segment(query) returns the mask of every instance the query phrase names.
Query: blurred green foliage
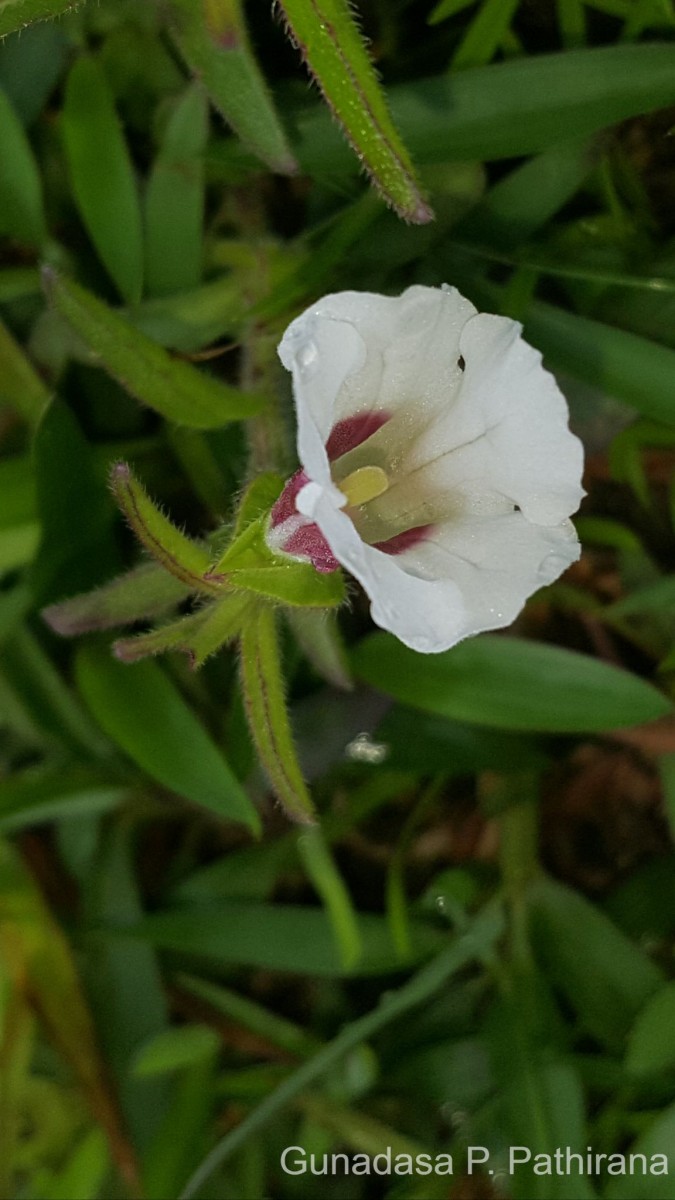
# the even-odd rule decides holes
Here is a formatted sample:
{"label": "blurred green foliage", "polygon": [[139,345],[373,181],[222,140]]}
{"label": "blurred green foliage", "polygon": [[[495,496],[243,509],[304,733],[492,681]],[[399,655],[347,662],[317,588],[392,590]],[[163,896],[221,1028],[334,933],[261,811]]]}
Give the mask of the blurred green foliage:
{"label": "blurred green foliage", "polygon": [[[148,1197],[458,1200],[668,1200],[675,1192],[675,1159],[667,1176],[538,1175],[525,1166],[508,1173],[508,1150],[671,1154],[675,1124],[675,718],[675,162],[675,13],[671,0],[362,0],[356,18],[343,0],[284,0],[280,17],[251,2],[0,0],[0,1088],[0,1197],[42,1200]],[[294,467],[288,385],[274,353],[282,328],[317,295],[347,287],[385,291],[452,281],[478,305],[518,318],[558,375],[588,454],[580,565],[532,599],[511,634],[483,637],[430,660],[373,630],[356,588],[336,617],[302,605],[340,603],[341,577],[276,576],[255,558],[255,522]],[[279,1166],[285,1145],[315,1153],[452,1153],[453,1177],[289,1176]],[[244,673],[230,647],[242,613],[218,600],[157,633],[146,630],[197,591],[217,595],[203,575],[219,556],[252,591],[288,605],[277,624],[263,605],[248,627]],[[160,540],[179,577],[142,560],[106,489],[111,465],[123,459],[137,474],[115,475],[117,497],[147,549]],[[275,806],[267,776],[292,812],[306,816],[311,791],[320,823],[297,830]],[[466,1173],[469,1145],[488,1147],[492,1172]],[[190,648],[202,671],[174,652],[154,663],[131,660],[170,645]],[[138,618],[138,630],[111,655],[109,629]],[[240,537],[227,551],[222,528]]]}

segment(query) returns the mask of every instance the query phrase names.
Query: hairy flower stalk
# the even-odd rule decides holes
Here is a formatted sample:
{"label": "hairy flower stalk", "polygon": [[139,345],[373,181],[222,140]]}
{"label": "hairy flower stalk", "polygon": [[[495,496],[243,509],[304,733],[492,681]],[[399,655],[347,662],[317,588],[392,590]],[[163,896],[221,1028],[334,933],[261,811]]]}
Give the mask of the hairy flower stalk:
{"label": "hairy flower stalk", "polygon": [[581,501],[582,446],[569,430],[567,405],[552,376],[542,367],[540,355],[521,338],[521,326],[506,318],[479,313],[455,289],[414,286],[397,298],[348,291],[324,297],[291,324],[278,347],[282,362],[293,375],[301,468],[287,483],[270,516],[266,539],[273,552],[311,563],[321,574],[335,571],[341,564],[357,578],[370,597],[373,620],[413,649],[426,653],[443,651],[468,636],[510,624],[534,590],[555,580],[579,555],[579,543],[569,518]]}

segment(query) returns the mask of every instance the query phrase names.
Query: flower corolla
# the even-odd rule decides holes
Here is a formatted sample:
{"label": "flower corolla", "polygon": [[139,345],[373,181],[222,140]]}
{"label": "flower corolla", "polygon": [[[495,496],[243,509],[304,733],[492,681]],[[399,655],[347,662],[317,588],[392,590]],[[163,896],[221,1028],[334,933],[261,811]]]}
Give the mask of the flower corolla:
{"label": "flower corolla", "polygon": [[348,291],[325,296],[290,324],[279,346],[280,359],[293,376],[301,468],[287,483],[271,514],[266,540],[274,551],[311,563],[322,573],[345,567],[370,596],[372,619],[412,648],[423,653],[441,652],[470,635],[510,624],[532,592],[556,579],[579,555],[579,542],[569,518],[581,501],[582,446],[568,428],[568,407],[552,375],[541,365],[541,355],[522,339],[520,324],[500,316],[481,314],[455,288],[412,286],[398,297]]}

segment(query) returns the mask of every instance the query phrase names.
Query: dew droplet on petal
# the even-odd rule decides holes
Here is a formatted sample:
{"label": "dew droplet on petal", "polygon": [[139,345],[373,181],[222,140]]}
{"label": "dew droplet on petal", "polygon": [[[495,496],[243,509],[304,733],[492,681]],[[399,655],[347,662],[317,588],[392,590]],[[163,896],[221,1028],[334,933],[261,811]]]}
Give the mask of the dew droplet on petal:
{"label": "dew droplet on petal", "polygon": [[301,368],[306,369],[310,367],[316,363],[318,359],[318,351],[314,342],[308,342],[298,351],[298,361]]}

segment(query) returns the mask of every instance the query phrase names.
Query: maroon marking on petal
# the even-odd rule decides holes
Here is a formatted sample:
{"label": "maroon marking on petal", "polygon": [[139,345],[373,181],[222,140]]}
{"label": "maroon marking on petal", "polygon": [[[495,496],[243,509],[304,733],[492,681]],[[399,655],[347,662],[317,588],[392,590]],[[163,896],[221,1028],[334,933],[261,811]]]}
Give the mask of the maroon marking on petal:
{"label": "maroon marking on petal", "polygon": [[333,462],[368,439],[380,429],[390,418],[390,414],[382,411],[373,411],[346,418],[340,421],[333,427],[326,444],[326,450],[329,461]]}
{"label": "maroon marking on petal", "polygon": [[331,573],[338,569],[340,564],[333,554],[328,543],[316,524],[310,523],[303,526],[290,536],[283,546],[283,551],[291,555],[308,558],[319,573]]}
{"label": "maroon marking on petal", "polygon": [[374,548],[391,555],[397,555],[412,548],[426,539],[433,526],[428,524],[404,531],[386,540],[374,544]]}
{"label": "maroon marking on petal", "polygon": [[286,483],[282,492],[272,508],[270,516],[272,529],[289,518],[296,515],[297,511],[295,501],[299,492],[309,481],[308,477],[302,468],[294,474]]}

